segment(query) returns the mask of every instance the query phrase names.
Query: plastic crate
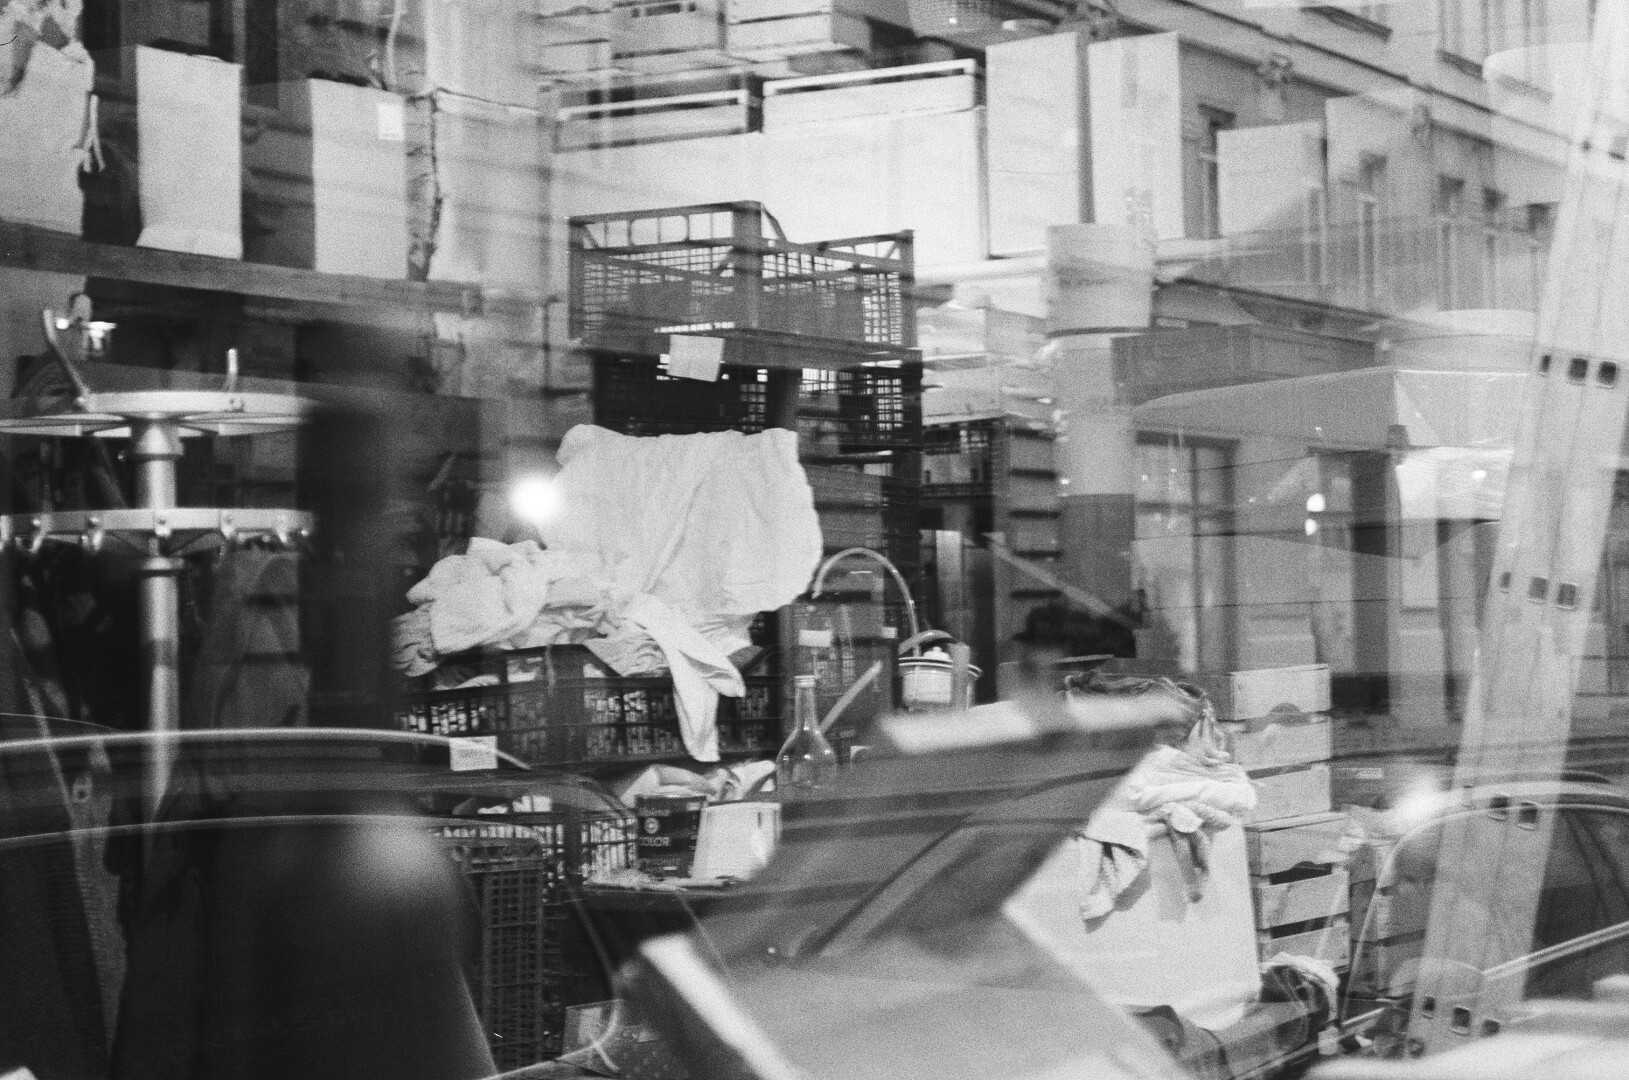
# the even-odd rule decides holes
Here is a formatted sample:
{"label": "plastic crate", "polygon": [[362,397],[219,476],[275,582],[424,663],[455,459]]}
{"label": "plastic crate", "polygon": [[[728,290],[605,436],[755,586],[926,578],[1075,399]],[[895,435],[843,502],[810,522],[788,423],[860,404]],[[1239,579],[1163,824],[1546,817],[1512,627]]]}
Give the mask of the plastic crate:
{"label": "plastic crate", "polygon": [[[449,736],[494,735],[499,749],[532,764],[589,764],[668,759],[684,754],[672,681],[670,677],[626,677],[616,675],[583,646],[557,646],[465,658],[461,661],[501,678],[497,685],[407,694],[397,711],[398,725],[407,730]],[[747,675],[744,698],[721,698],[718,711],[720,749],[727,754],[772,754],[779,747],[782,700],[780,679],[773,675]]]}
{"label": "plastic crate", "polygon": [[879,551],[904,571],[920,563],[919,505],[918,486],[914,480],[865,472],[856,466],[812,465],[805,466],[823,536],[823,546],[828,554],[850,547],[864,547]]}
{"label": "plastic crate", "polygon": [[1055,498],[1057,476],[1053,459],[1053,432],[1002,418],[929,425],[923,429],[922,494],[931,498],[1002,497],[1015,496],[1032,503],[1036,492]]}
{"label": "plastic crate", "polygon": [[475,898],[480,918],[480,968],[475,991],[476,1005],[499,1070],[513,1069],[560,1055],[565,1010],[576,983],[591,978],[593,973],[571,970],[565,941],[572,915],[564,886],[594,870],[632,866],[635,823],[631,817],[525,814],[494,822],[463,821],[441,827],[440,833]]}
{"label": "plastic crate", "polygon": [[[602,356],[595,361],[593,394],[596,424],[630,435],[686,434],[732,430],[754,434],[770,426],[769,369],[725,364],[716,383],[669,376],[661,363],[628,361]],[[918,448],[921,438],[921,366],[913,363],[889,367],[865,367],[839,371],[807,370],[801,376],[797,412],[801,452],[806,458]]]}
{"label": "plastic crate", "polygon": [[915,342],[915,320],[909,297],[913,277],[912,234],[898,233],[806,244],[790,243],[761,204],[745,201],[571,219],[571,333],[589,345],[650,356],[664,352],[669,327],[709,327],[711,332],[764,331],[877,347],[911,348]]}

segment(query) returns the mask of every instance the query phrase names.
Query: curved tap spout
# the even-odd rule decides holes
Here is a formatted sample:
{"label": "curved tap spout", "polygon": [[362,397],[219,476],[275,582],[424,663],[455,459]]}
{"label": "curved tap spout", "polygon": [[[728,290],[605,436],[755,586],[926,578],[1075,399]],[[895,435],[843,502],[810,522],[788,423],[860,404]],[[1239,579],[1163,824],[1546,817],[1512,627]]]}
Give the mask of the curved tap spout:
{"label": "curved tap spout", "polygon": [[834,565],[849,557],[863,556],[877,562],[888,572],[899,587],[905,602],[910,633],[905,645],[901,645],[901,653],[907,647],[919,652],[919,644],[923,636],[914,601],[909,585],[899,570],[887,557],[872,549],[861,547],[852,547],[840,551],[826,558],[817,570],[809,595],[812,600],[821,594],[827,574]]}

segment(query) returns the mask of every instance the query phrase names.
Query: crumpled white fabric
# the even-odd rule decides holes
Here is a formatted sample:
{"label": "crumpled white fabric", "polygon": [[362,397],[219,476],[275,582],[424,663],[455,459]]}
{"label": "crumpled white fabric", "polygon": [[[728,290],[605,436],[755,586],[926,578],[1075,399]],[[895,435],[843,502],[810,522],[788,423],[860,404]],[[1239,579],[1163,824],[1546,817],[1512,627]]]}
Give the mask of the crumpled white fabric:
{"label": "crumpled white fabric", "polygon": [[797,459],[797,434],[776,428],[752,435],[731,432],[637,438],[582,424],[566,433],[557,457],[562,466],[555,479],[562,506],[539,530],[550,551],[572,552],[593,560],[613,589],[629,596],[651,593],[697,624],[711,616],[747,616],[784,606],[804,590],[823,553],[821,535],[807,479]]}
{"label": "crumpled white fabric", "polygon": [[473,538],[465,555],[444,557],[433,566],[429,575],[410,589],[406,598],[428,613],[431,646],[436,654],[447,655],[491,644],[521,644],[513,640],[531,629],[549,598],[551,584],[578,569],[573,560],[560,552],[544,551],[532,540],[510,545],[483,538]]}
{"label": "crumpled white fabric", "polygon": [[716,715],[719,695],[739,697],[745,694],[744,680],[725,653],[655,596],[647,594],[634,598],[623,612],[625,619],[644,630],[653,638],[666,657],[674,684],[674,697],[679,719],[681,737],[690,756],[700,761],[712,762],[720,759]]}
{"label": "crumpled white fabric", "polygon": [[1214,740],[1197,726],[1186,747],[1156,746],[1133,768],[1075,836],[1081,859],[1081,910],[1084,920],[1098,919],[1112,911],[1117,897],[1139,878],[1148,865],[1149,822],[1163,823],[1173,836],[1185,839],[1196,870],[1204,872],[1208,847],[1206,830],[1233,825],[1256,804],[1256,793],[1246,773],[1217,748]]}

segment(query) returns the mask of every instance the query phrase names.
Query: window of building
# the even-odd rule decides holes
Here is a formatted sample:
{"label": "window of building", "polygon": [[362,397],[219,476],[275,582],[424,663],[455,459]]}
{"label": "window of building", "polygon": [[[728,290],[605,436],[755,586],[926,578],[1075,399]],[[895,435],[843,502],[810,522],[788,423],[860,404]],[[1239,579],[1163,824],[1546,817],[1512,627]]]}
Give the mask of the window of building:
{"label": "window of building", "polygon": [[1447,176],[1439,176],[1435,198],[1436,234],[1436,257],[1438,280],[1438,303],[1442,309],[1451,309],[1458,306],[1459,274],[1458,270],[1461,254],[1460,234],[1463,228],[1465,185],[1463,180]]}
{"label": "window of building", "polygon": [[1358,281],[1362,302],[1371,309],[1378,303],[1381,290],[1381,268],[1383,256],[1386,158],[1367,154],[1361,165],[1356,191],[1357,213],[1357,229]]}

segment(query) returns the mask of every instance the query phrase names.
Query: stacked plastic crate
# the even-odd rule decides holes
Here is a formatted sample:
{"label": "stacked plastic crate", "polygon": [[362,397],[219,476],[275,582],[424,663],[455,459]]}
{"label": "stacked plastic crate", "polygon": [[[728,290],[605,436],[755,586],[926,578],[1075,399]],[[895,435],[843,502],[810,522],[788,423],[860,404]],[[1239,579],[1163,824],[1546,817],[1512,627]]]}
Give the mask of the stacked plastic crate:
{"label": "stacked plastic crate", "polygon": [[[922,438],[922,373],[910,300],[912,253],[909,233],[806,244],[788,241],[770,215],[757,203],[730,203],[572,220],[572,329],[593,357],[595,421],[614,430],[640,435],[795,429],[830,552],[849,546],[875,547],[911,576],[920,559],[917,530]],[[699,378],[683,376],[667,362],[687,337],[703,339],[718,351],[719,365]]]}
{"label": "stacked plastic crate", "polygon": [[481,916],[480,960],[474,983],[477,1009],[499,1070],[517,1069],[560,1054],[566,1007],[581,1002],[585,989],[577,985],[593,977],[573,958],[569,940],[572,916],[567,886],[591,873],[632,866],[635,819],[611,814],[517,813],[502,823],[467,821],[441,826],[440,835],[449,855],[464,876]]}
{"label": "stacked plastic crate", "polygon": [[1229,737],[1235,758],[1249,773],[1257,791],[1258,805],[1246,823],[1260,956],[1264,961],[1279,953],[1318,958],[1340,972],[1348,967],[1350,955],[1350,877],[1345,847],[1347,816],[1334,810],[1331,787],[1332,725],[1330,717],[1330,682],[1328,665],[1304,665],[1235,672],[1196,679],[1210,695]]}

